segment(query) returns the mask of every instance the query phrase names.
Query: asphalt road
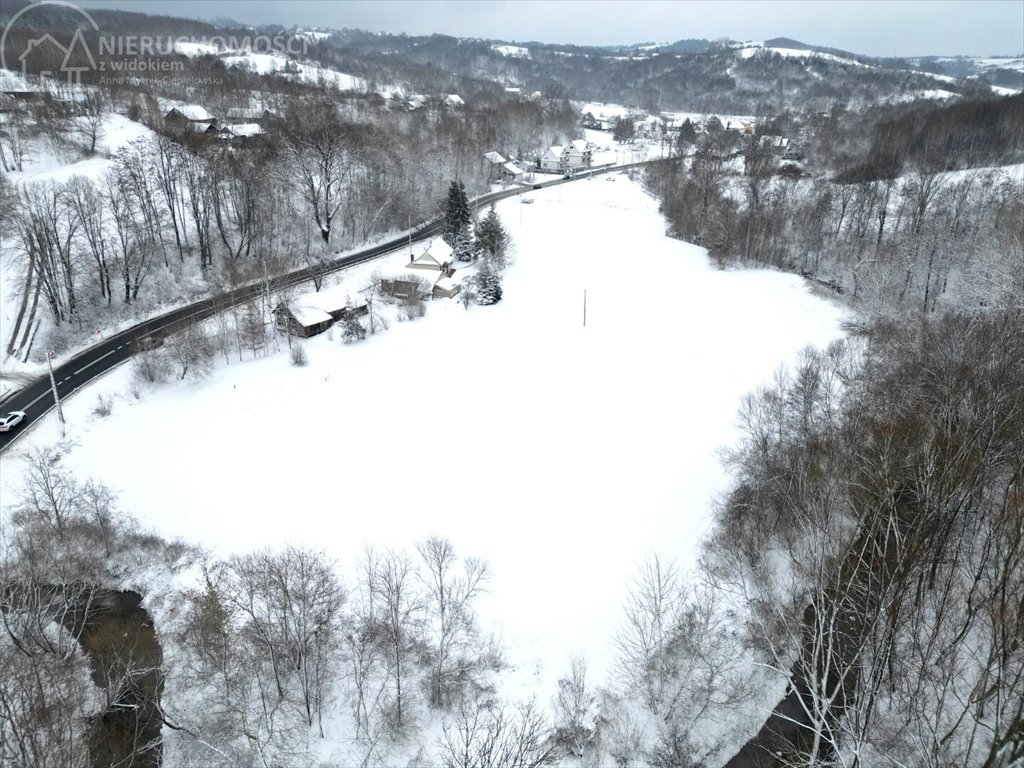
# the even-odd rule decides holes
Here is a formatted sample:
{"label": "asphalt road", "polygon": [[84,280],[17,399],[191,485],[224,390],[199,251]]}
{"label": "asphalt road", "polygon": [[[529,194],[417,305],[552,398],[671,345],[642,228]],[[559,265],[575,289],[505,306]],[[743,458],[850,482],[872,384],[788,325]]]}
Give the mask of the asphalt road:
{"label": "asphalt road", "polygon": [[[313,281],[313,270],[304,268],[272,279],[269,286],[263,282],[242,287],[180,308],[142,322],[77,354],[53,370],[58,392],[62,402],[87,383],[131,357],[150,339],[160,339],[187,325],[207,319],[237,304],[243,304],[256,298],[265,290],[276,291]],[[8,447],[35,422],[55,406],[49,376],[42,376],[0,404],[0,412],[25,411],[26,419],[9,433],[0,433],[0,453]],[[406,246],[410,240],[407,234],[334,260],[326,267],[325,274],[378,258]],[[476,197],[470,203],[476,211],[497,201],[532,191],[536,186],[522,185]],[[641,163],[597,168],[569,179],[560,178],[539,183],[541,189],[581,180],[604,173],[642,166],[648,163]],[[418,241],[438,235],[444,219],[437,217],[412,232],[412,241]]]}

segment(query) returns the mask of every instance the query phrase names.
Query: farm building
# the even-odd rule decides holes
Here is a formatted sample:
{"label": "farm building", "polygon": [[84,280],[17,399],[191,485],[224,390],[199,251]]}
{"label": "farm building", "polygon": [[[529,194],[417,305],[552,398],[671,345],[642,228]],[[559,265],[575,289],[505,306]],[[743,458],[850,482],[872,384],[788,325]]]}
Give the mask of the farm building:
{"label": "farm building", "polygon": [[282,304],[273,310],[275,318],[275,324],[278,331],[301,337],[309,337],[319,334],[326,330],[334,323],[334,319],[326,312],[314,306],[309,306],[294,301],[287,304]]}
{"label": "farm building", "polygon": [[278,330],[305,337],[312,336],[327,330],[334,322],[350,316],[358,317],[367,314],[368,308],[364,300],[353,301],[345,285],[339,285],[316,292],[303,294],[279,305],[274,311]]}
{"label": "farm building", "polygon": [[432,288],[432,298],[454,298],[461,290],[461,285],[452,278],[447,276],[442,275],[435,282]]}

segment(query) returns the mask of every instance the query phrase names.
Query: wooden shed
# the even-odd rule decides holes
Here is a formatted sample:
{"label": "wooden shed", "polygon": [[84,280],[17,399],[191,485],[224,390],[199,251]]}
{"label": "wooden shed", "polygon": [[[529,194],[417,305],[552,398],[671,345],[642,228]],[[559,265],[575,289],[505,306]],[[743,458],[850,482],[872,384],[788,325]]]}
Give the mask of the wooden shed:
{"label": "wooden shed", "polygon": [[280,331],[305,338],[319,334],[328,329],[334,322],[332,316],[320,308],[295,302],[287,305],[283,304],[274,309],[275,322],[276,328]]}

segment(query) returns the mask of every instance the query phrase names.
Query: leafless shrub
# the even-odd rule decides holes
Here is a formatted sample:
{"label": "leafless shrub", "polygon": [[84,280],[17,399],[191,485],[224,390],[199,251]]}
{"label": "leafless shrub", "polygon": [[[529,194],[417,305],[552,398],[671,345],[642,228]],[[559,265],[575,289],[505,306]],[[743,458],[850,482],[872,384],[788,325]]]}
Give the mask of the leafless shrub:
{"label": "leafless shrub", "polygon": [[445,768],[485,768],[489,766],[501,766],[505,768],[538,768],[556,763],[560,756],[545,719],[532,701],[518,706],[513,714],[504,706],[468,703],[461,706],[454,721],[446,723],[438,743],[441,763]]}
{"label": "leafless shrub", "polygon": [[165,382],[171,374],[171,363],[162,349],[147,349],[136,354],[133,359],[133,372],[135,377],[142,382],[150,384]]}
{"label": "leafless shrub", "polygon": [[305,367],[308,363],[308,356],[305,347],[302,343],[296,341],[291,344],[290,357],[292,365],[298,367]]}
{"label": "leafless shrub", "polygon": [[100,394],[97,396],[97,400],[92,412],[96,417],[106,417],[110,415],[112,411],[112,396]]}
{"label": "leafless shrub", "polygon": [[572,658],[568,675],[559,679],[558,690],[553,703],[557,740],[571,755],[582,756],[586,745],[592,734],[595,698],[587,686],[587,660],[582,654]]}
{"label": "leafless shrub", "polygon": [[411,295],[402,300],[399,310],[399,318],[402,320],[414,320],[425,316],[427,310],[425,302],[420,295]]}
{"label": "leafless shrub", "polygon": [[645,729],[636,716],[625,706],[621,706],[611,721],[604,739],[607,751],[617,768],[627,768],[642,756],[645,734]]}

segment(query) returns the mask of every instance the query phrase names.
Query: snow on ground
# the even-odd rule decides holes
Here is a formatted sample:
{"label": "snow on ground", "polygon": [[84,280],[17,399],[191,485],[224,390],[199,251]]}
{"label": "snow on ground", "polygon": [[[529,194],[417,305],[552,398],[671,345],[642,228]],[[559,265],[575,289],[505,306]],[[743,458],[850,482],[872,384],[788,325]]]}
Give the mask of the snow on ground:
{"label": "snow on ground", "polygon": [[511,45],[496,45],[491,45],[492,50],[504,56],[516,58],[529,58],[530,54],[529,49],[523,47]]}
{"label": "snow on ground", "polygon": [[[107,155],[113,155],[131,141],[153,137],[154,133],[147,127],[120,114],[110,113],[105,116],[103,128],[97,140],[97,155],[69,162],[54,155],[53,151],[42,141],[33,143],[27,155],[21,172],[14,171],[7,173],[8,180],[17,185],[28,182],[53,181],[63,183],[78,175],[96,178],[111,166],[113,162]],[[73,156],[79,153],[75,148],[68,148],[68,154]]]}
{"label": "snow on ground", "polygon": [[634,110],[619,104],[609,104],[592,102],[589,102],[578,105],[581,113],[589,112],[597,119],[603,121],[610,121],[622,117],[628,117]]}
{"label": "snow on ground", "polygon": [[176,40],[173,44],[175,52],[191,57],[203,55],[215,55],[219,53],[219,48],[213,44],[199,41],[180,40]]}
{"label": "snow on ground", "polygon": [[1007,58],[1005,57],[976,57],[973,60],[976,65],[987,69],[1009,69],[1018,70],[1024,73],[1024,58],[1020,57]]}
{"label": "snow on ground", "polygon": [[868,65],[849,58],[827,53],[806,49],[798,49],[778,47],[752,46],[738,49],[737,53],[742,58],[750,58],[762,51],[777,54],[783,57],[814,58],[846,64],[851,66],[870,67]]}
{"label": "snow on ground", "polygon": [[[205,380],[167,385],[133,399],[128,365],[86,388],[64,406],[71,425],[68,462],[84,475],[100,478],[118,492],[121,504],[158,532],[199,542],[221,555],[290,542],[326,549],[349,571],[367,544],[408,549],[428,535],[448,536],[462,554],[485,557],[493,571],[492,591],[481,607],[485,626],[501,634],[513,665],[504,689],[530,691],[547,703],[573,652],[586,651],[595,680],[607,679],[611,662],[609,641],[638,562],[653,551],[688,568],[709,522],[712,501],[728,483],[716,452],[734,440],[738,402],[807,344],[822,345],[840,336],[841,309],[810,294],[801,278],[772,271],[716,271],[702,249],[668,238],[656,202],[623,176],[610,176],[528,193],[534,204],[503,200],[497,207],[515,242],[515,262],[506,272],[504,301],[493,307],[464,309],[459,301],[433,301],[423,320],[395,324],[385,333],[349,347],[325,334],[308,341],[309,366],[295,369],[284,351],[255,361],[220,366]],[[52,413],[0,459],[0,492],[9,508],[20,471],[19,454],[58,437]],[[357,290],[373,269],[402,270],[409,255],[400,253],[342,275]],[[100,392],[116,396],[113,414],[105,419],[90,414]]]}
{"label": "snow on ground", "polygon": [[360,78],[308,63],[297,62],[278,54],[246,52],[248,53],[222,57],[222,61],[226,67],[237,65],[258,74],[270,74],[275,73],[287,76],[294,76],[304,82],[315,84],[323,83],[340,90],[364,90],[367,82]]}

